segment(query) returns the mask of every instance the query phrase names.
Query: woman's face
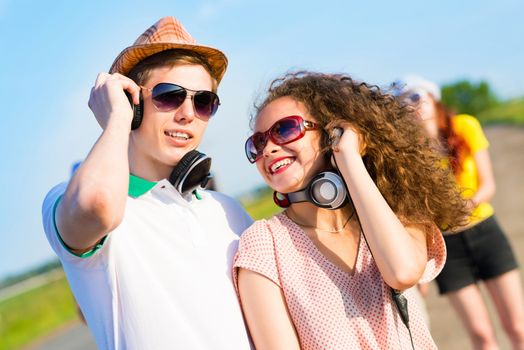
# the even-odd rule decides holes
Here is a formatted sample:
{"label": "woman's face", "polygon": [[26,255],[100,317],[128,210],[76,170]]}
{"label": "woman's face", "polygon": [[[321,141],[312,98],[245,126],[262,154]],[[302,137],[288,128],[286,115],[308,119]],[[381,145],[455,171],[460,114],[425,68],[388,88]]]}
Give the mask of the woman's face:
{"label": "woman's face", "polygon": [[415,107],[416,113],[417,118],[421,123],[429,137],[434,138],[438,138],[438,129],[437,110],[435,105],[435,101],[431,94],[424,91],[413,91],[406,94],[405,100],[411,105]]}
{"label": "woman's face", "polygon": [[[263,149],[262,155],[256,162],[257,168],[267,184],[274,190],[283,193],[290,193],[304,188],[315,175],[326,169],[327,165],[321,150],[320,141],[322,130],[307,130],[303,137],[295,141],[282,145],[278,145],[268,138],[267,143]],[[260,111],[256,119],[254,132],[266,132],[278,121],[289,116],[301,116],[305,121],[317,122],[309,113],[305,106],[290,97],[286,96],[276,99]]]}

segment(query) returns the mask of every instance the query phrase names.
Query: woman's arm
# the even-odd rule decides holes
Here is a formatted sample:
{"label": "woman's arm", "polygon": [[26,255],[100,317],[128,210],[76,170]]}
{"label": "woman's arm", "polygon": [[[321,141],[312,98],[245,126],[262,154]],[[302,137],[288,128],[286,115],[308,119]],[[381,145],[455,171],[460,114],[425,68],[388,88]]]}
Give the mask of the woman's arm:
{"label": "woman's arm", "polygon": [[300,344],[281,289],[274,282],[260,274],[250,270],[239,268],[238,275],[238,285],[241,303],[245,318],[256,349],[261,350],[267,349],[274,350],[283,349],[287,350],[300,349]]}
{"label": "woman's arm", "polygon": [[334,154],[337,165],[347,185],[363,231],[377,265],[385,282],[394,289],[403,290],[416,284],[424,272],[427,260],[427,252],[426,233],[419,227],[405,227],[390,207],[371,178],[364,165],[361,154],[363,148],[360,144],[359,137],[350,126],[346,126],[338,146],[334,150]]}
{"label": "woman's arm", "polygon": [[474,159],[477,170],[478,184],[478,188],[476,192],[471,199],[472,203],[474,207],[478,206],[481,202],[489,202],[493,197],[496,191],[496,187],[491,163],[490,157],[487,149],[482,149],[484,150],[479,151],[474,154]]}

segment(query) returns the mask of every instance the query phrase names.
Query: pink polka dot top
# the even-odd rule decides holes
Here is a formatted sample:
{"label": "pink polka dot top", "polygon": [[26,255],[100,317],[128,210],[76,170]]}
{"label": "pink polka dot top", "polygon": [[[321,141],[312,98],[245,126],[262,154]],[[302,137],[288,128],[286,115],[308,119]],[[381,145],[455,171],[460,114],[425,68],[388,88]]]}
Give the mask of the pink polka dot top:
{"label": "pink polka dot top", "polygon": [[[392,301],[390,289],[384,282],[365,242],[361,236],[355,267],[351,274],[342,270],[325,257],[301,228],[282,213],[267,220],[259,220],[244,232],[240,240],[239,248],[234,262],[233,277],[237,292],[237,271],[239,267],[254,271],[268,278],[282,289],[288,309],[297,332],[302,349],[412,349],[409,333]],[[409,322],[415,349],[437,349],[424,320],[423,313],[418,307],[412,291],[408,290],[403,293],[408,300]],[[442,269],[446,256],[445,243],[440,233],[435,227],[435,232],[428,240],[428,261],[421,282],[425,283],[431,281]]]}

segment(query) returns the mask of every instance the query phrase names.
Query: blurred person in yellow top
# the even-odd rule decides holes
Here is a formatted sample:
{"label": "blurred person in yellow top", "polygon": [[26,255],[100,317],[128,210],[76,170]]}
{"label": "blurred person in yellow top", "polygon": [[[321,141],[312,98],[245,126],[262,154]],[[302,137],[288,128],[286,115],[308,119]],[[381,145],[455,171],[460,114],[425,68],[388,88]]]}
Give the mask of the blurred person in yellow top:
{"label": "blurred person in yellow top", "polygon": [[463,189],[463,194],[470,202],[473,208],[469,223],[472,226],[490,217],[494,214],[494,210],[488,200],[492,198],[495,192],[495,186],[491,164],[488,152],[489,143],[483,132],[480,124],[477,119],[470,115],[464,114],[458,114],[451,118],[451,127],[459,144],[459,147],[451,165],[455,173],[458,185]]}
{"label": "blurred person in yellow top", "polygon": [[495,194],[495,183],[488,148],[489,144],[477,119],[470,115],[462,114],[454,115],[440,100],[440,89],[435,83],[416,76],[410,76],[392,83],[393,94],[415,109],[415,114],[430,137],[446,156],[446,161],[453,171],[464,196],[471,203],[472,213],[465,228],[458,232],[443,232],[448,254],[444,268],[436,280],[441,295],[446,294],[467,330],[474,349],[499,349],[489,314],[478,285],[478,281],[483,281],[492,299],[504,329],[511,341],[513,349],[524,349],[524,298],[517,263],[509,241],[496,220],[493,208],[489,202]]}

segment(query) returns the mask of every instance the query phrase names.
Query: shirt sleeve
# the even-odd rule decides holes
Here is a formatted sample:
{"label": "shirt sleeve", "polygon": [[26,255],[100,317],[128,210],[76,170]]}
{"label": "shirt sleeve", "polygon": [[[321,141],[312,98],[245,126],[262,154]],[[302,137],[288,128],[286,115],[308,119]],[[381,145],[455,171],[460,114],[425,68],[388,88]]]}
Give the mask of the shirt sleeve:
{"label": "shirt sleeve", "polygon": [[239,247],[233,263],[233,279],[236,290],[238,294],[238,268],[242,268],[259,273],[281,287],[281,283],[279,277],[277,263],[274,240],[270,229],[266,220],[257,221],[243,233],[240,239]]}
{"label": "shirt sleeve", "polygon": [[229,224],[231,228],[236,235],[239,236],[249,227],[253,224],[253,220],[251,217],[239,203],[239,202],[232,198],[221,193],[207,190],[202,192],[206,194],[204,195],[209,195],[219,202],[225,209],[228,219]]}
{"label": "shirt sleeve", "polygon": [[428,239],[427,253],[428,259],[425,270],[422,277],[418,283],[427,283],[434,279],[441,271],[443,269],[446,259],[446,251],[445,242],[442,234],[435,224],[433,227],[433,234]]}
{"label": "shirt sleeve", "polygon": [[52,249],[63,263],[72,263],[80,267],[93,267],[98,264],[99,259],[85,259],[96,255],[95,253],[102,247],[107,237],[105,237],[92,249],[82,254],[78,254],[70,250],[70,249],[62,239],[56,225],[56,209],[67,187],[67,183],[64,182],[51,189],[45,198],[42,205],[42,221],[45,234]]}
{"label": "shirt sleeve", "polygon": [[478,120],[472,116],[462,114],[464,115],[458,115],[454,117],[454,125],[456,132],[462,136],[470,149],[472,155],[489,147],[489,143],[486,137]]}
{"label": "shirt sleeve", "polygon": [[253,220],[249,214],[237,203],[237,209],[238,207],[237,214],[237,219],[238,227],[237,234],[241,235],[243,232],[253,224]]}

